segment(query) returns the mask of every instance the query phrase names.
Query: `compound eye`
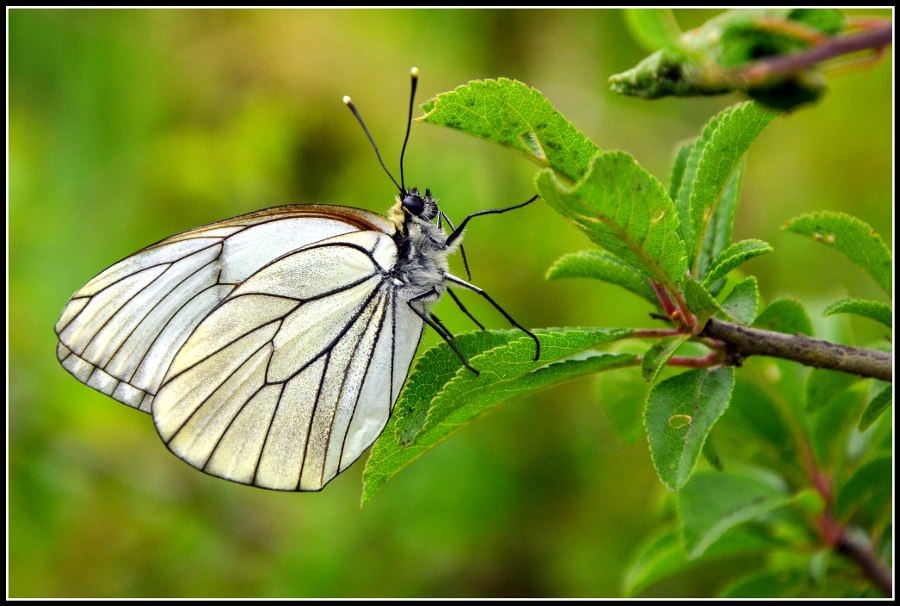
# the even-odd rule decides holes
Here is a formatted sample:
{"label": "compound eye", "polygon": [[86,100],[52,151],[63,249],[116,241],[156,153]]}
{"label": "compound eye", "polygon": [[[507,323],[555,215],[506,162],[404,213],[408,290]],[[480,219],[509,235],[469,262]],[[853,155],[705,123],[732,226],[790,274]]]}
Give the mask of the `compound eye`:
{"label": "compound eye", "polygon": [[420,216],[424,210],[425,206],[423,198],[417,193],[406,193],[402,200],[402,206],[414,216]]}

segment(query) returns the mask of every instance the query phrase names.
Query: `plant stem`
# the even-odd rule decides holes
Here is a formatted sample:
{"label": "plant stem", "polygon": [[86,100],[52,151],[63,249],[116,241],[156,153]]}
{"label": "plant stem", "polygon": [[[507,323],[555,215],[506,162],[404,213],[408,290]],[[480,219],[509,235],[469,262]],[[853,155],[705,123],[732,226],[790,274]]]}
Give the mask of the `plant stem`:
{"label": "plant stem", "polygon": [[892,42],[892,26],[890,21],[885,20],[880,23],[871,23],[860,33],[837,37],[832,37],[806,51],[755,61],[733,72],[732,76],[746,85],[750,85],[773,74],[792,73],[802,70],[822,61],[849,53],[867,49],[881,50]]}
{"label": "plant stem", "polygon": [[727,345],[730,355],[739,359],[755,355],[762,355],[783,358],[818,368],[825,368],[856,375],[892,382],[892,354],[880,351],[848,346],[812,338],[799,333],[793,335],[746,327],[712,318],[700,334],[721,340]]}

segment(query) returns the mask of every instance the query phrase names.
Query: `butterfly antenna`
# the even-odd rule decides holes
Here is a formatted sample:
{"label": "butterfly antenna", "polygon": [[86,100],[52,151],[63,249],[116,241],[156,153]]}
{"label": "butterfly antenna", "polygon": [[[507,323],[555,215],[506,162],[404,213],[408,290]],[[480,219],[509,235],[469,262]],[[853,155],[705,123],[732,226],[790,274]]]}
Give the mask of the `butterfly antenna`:
{"label": "butterfly antenna", "polygon": [[400,160],[401,190],[405,192],[404,167],[404,156],[410,134],[412,117],[414,105],[414,100],[416,91],[419,72],[418,68],[413,67],[411,71],[411,91],[407,129],[401,153]]}
{"label": "butterfly antenna", "polygon": [[363,120],[349,96],[344,96],[343,101],[349,108],[357,119],[369,140],[383,169],[395,185],[400,191],[401,195],[406,192],[391,174],[385,165],[381,157],[377,147]]}

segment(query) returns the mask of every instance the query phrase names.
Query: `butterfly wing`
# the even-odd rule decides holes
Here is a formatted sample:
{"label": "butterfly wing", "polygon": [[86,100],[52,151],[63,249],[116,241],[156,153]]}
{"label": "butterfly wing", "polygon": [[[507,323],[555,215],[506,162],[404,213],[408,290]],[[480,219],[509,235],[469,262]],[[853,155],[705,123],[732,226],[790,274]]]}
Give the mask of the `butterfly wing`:
{"label": "butterfly wing", "polygon": [[310,243],[341,234],[370,229],[392,234],[393,225],[382,216],[354,208],[320,205],[292,205],[258,211],[184,232],[161,241],[134,254],[105,270],[73,295],[55,327],[59,340],[57,353],[62,366],[80,381],[121,402],[147,412],[176,353],[203,318],[241,282],[274,259]]}
{"label": "butterfly wing", "polygon": [[163,440],[174,454],[205,472],[237,482],[280,490],[320,490],[329,480],[352,464],[383,430],[404,381],[422,333],[423,322],[397,294],[397,285],[389,274],[397,260],[398,249],[391,237],[381,232],[367,231],[340,235],[287,254],[253,274],[224,299],[199,325],[176,354],[152,406],[154,421]]}

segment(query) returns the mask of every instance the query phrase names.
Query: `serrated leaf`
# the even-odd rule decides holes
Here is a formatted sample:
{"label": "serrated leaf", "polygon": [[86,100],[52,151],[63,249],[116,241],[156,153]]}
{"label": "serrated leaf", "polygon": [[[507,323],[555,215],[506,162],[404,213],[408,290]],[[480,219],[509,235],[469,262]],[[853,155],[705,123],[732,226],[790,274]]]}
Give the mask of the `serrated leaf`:
{"label": "serrated leaf", "polygon": [[638,547],[623,577],[622,592],[625,597],[632,597],[639,594],[657,581],[677,574],[701,563],[737,554],[761,551],[772,546],[772,541],[752,527],[746,526],[737,526],[728,531],[705,552],[702,558],[689,560],[685,552],[681,528],[677,527],[664,528],[652,535]]}
{"label": "serrated leaf", "polygon": [[750,276],[737,284],[722,303],[721,306],[723,311],[736,322],[743,325],[749,325],[757,316],[758,298],[759,300],[757,281],[755,276]]}
{"label": "serrated leaf", "polygon": [[620,286],[650,302],[655,307],[659,307],[659,301],[648,279],[639,273],[631,266],[626,264],[611,254],[604,251],[598,251],[589,250],[564,255],[551,266],[546,275],[546,279],[550,280],[555,279],[577,277],[594,278]]}
{"label": "serrated leaf", "polygon": [[552,168],[573,182],[578,181],[587,170],[591,159],[598,151],[597,147],[558,112],[540,92],[518,81],[501,78],[497,80],[473,81],[452,91],[441,94],[423,104],[426,114],[417,119],[428,123],[450,127],[512,148],[544,167]]}
{"label": "serrated leaf", "polygon": [[[427,400],[428,394],[417,391],[409,396],[403,393],[396,407],[405,414],[392,416],[378,441],[374,445],[364,473],[363,505],[368,502],[381,486],[399,470],[476,417],[511,399],[535,392],[579,376],[635,364],[635,355],[602,353],[590,348],[632,335],[633,329],[545,329],[534,331],[541,341],[541,360],[534,362],[534,341],[529,337],[519,337],[470,358],[469,363],[481,373],[476,375],[456,362],[456,372],[451,375],[445,370],[456,355],[443,342],[418,359],[409,385],[424,385],[428,378],[447,381],[425,391],[434,393],[433,399]],[[427,411],[425,422],[421,425],[421,410]],[[455,344],[466,335],[459,335],[453,340]],[[504,331],[498,338],[502,341],[509,331]]]}
{"label": "serrated leaf", "polygon": [[892,403],[892,394],[891,390],[892,386],[888,384],[869,402],[861,416],[858,423],[858,427],[859,431],[866,431]]}
{"label": "serrated leaf", "polygon": [[828,405],[835,397],[858,381],[860,377],[851,374],[825,369],[815,368],[809,373],[806,384],[806,396],[807,410],[813,412]]}
{"label": "serrated leaf", "polygon": [[810,336],[814,336],[813,326],[808,314],[800,301],[789,298],[783,298],[774,301],[757,317],[753,324],[754,327],[763,328],[788,334],[794,334],[801,333]]}
{"label": "serrated leaf", "polygon": [[724,472],[698,471],[678,494],[685,546],[689,558],[698,558],[728,530],[738,525],[756,518],[790,502],[793,497],[787,492],[785,483],[773,475],[757,473],[728,471]]}
{"label": "serrated leaf", "polygon": [[[696,175],[690,188],[690,197],[688,205],[690,210],[690,229],[684,231],[689,238],[688,243],[689,266],[695,267],[709,226],[722,193],[743,155],[763,129],[773,120],[777,112],[764,109],[756,103],[749,102],[726,109],[710,121],[701,137],[701,145],[694,149],[698,152]],[[684,195],[687,190],[684,186],[680,192]]]}
{"label": "serrated leaf", "polygon": [[824,310],[823,315],[827,317],[832,315],[845,313],[857,315],[869,318],[879,322],[889,328],[892,328],[892,310],[890,306],[882,303],[865,300],[858,300],[844,299],[831,304]]}
{"label": "serrated leaf", "polygon": [[893,473],[893,459],[889,456],[873,459],[860,466],[839,490],[835,502],[835,512],[839,517],[846,519],[856,510],[861,507],[866,509],[872,519],[891,506],[891,497]]}
{"label": "serrated leaf", "polygon": [[[390,424],[394,429],[398,443],[402,446],[412,441],[425,424],[428,411],[427,406],[420,406],[421,402],[431,402],[444,385],[461,369],[458,357],[443,343],[443,347],[433,347],[424,352],[418,359],[408,378],[390,419]],[[522,334],[520,330],[490,330],[466,333],[458,335],[454,338],[454,346],[469,360],[491,349],[506,345],[511,341],[521,338]]]}
{"label": "serrated leaf", "polygon": [[677,491],[683,487],[690,477],[709,432],[728,405],[734,383],[734,368],[722,368],[710,370],[701,368],[680,374],[661,382],[651,389],[645,414],[645,422],[653,463],[662,482],[671,490]]}
{"label": "serrated leaf", "polygon": [[722,278],[748,260],[774,250],[767,242],[752,239],[739,242],[729,247],[718,255],[710,266],[709,271],[704,280],[703,285],[708,288],[714,283]]}
{"label": "serrated leaf", "polygon": [[685,343],[693,335],[687,334],[683,334],[664,338],[655,343],[644,353],[641,368],[642,376],[646,382],[651,383],[655,380],[659,373],[679,347]]}
{"label": "serrated leaf", "polygon": [[711,317],[721,310],[720,305],[704,287],[698,281],[691,279],[685,279],[683,285],[683,290],[686,303],[691,312],[696,316],[699,326],[704,326]]}
{"label": "serrated leaf", "polygon": [[673,201],[677,201],[689,159],[697,142],[697,139],[693,139],[681,143],[678,148],[672,170],[670,174],[670,179],[668,192],[670,197]]}
{"label": "serrated leaf", "polygon": [[672,285],[681,279],[686,268],[684,245],[677,233],[678,221],[671,202],[662,184],[646,171],[629,155],[622,152],[608,152],[595,155],[586,176],[571,189],[562,186],[551,171],[541,171],[536,178],[537,188],[545,202],[581,229],[592,241],[648,277],[664,285]]}
{"label": "serrated leaf", "polygon": [[[707,276],[711,264],[724,252],[731,242],[732,232],[747,162],[745,154],[738,163],[731,175],[720,197],[708,226],[698,261],[698,277],[703,279]],[[710,283],[710,292],[716,296],[725,282],[714,281]]]}
{"label": "serrated leaf", "polygon": [[890,251],[880,236],[869,225],[858,219],[847,214],[834,212],[817,212],[792,219],[784,226],[785,230],[811,237],[816,241],[832,248],[844,255],[870,275],[887,294],[891,295],[892,277],[892,261]]}
{"label": "serrated leaf", "polygon": [[681,31],[670,9],[632,9],[624,9],[625,20],[633,37],[648,51],[654,51],[661,48],[669,48],[676,51],[679,47]]}

